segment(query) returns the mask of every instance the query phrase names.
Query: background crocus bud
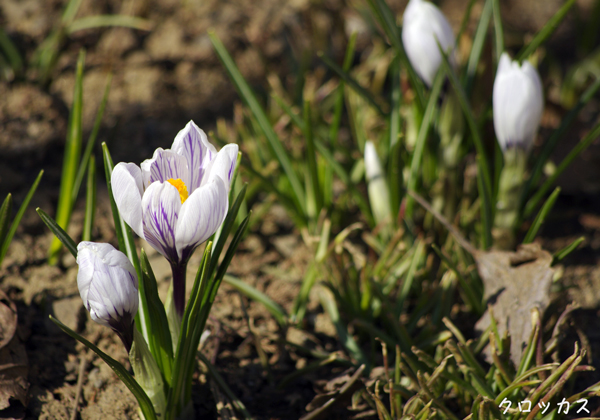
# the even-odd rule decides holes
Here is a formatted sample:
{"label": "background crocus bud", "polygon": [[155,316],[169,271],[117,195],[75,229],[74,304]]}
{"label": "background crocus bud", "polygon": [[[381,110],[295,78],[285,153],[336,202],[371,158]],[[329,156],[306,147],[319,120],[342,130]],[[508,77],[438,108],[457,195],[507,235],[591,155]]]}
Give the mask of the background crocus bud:
{"label": "background crocus bud", "polygon": [[390,217],[391,213],[391,208],[388,187],[384,175],[382,166],[374,145],[371,141],[366,141],[364,151],[365,171],[368,188],[368,194],[375,221],[378,224]]}
{"label": "background crocus bud", "polygon": [[500,59],[493,88],[493,106],[494,126],[498,142],[503,151],[513,147],[518,147],[526,151],[531,149],[540,121],[543,109],[543,97],[542,86],[539,74],[529,62],[525,61],[521,66],[515,61],[511,61],[507,54],[503,53]]}
{"label": "background crocus bud", "polygon": [[79,269],[77,278],[78,286],[83,303],[95,322],[112,328],[119,336],[129,352],[133,339],[133,320],[138,308],[138,279],[134,268],[126,255],[115,249],[112,245],[104,243],[82,242],[78,246],[77,262]]}
{"label": "background crocus bud", "polygon": [[441,63],[442,58],[438,41],[443,51],[448,53],[450,61],[454,66],[455,62],[454,51],[455,39],[451,26],[440,10],[432,3],[422,0],[410,0],[404,12],[402,32],[402,40],[405,50],[413,68],[425,83],[430,87]]}

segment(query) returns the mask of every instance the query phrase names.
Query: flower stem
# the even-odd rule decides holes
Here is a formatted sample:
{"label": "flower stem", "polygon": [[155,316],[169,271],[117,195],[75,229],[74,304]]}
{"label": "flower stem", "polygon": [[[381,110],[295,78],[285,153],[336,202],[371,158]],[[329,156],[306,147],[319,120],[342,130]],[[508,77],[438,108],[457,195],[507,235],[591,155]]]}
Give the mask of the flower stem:
{"label": "flower stem", "polygon": [[177,264],[171,263],[172,274],[173,284],[173,301],[176,313],[181,320],[184,312],[185,304],[186,276],[186,270],[187,264],[183,263]]}

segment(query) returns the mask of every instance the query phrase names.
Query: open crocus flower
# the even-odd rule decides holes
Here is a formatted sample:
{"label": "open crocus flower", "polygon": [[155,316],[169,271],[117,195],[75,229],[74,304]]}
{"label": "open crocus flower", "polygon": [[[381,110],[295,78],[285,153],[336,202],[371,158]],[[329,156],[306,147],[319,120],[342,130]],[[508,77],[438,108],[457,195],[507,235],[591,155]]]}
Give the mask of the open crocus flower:
{"label": "open crocus flower", "polygon": [[540,76],[532,65],[526,61],[520,66],[518,62],[512,61],[507,54],[503,53],[500,59],[493,88],[493,112],[494,126],[497,139],[503,151],[514,147],[518,147],[528,152],[531,148],[539,125],[543,109],[543,94]]}
{"label": "open crocus flower", "polygon": [[77,278],[78,288],[85,307],[94,321],[111,328],[117,333],[129,352],[133,339],[133,321],[138,308],[138,279],[134,268],[126,255],[115,249],[112,245],[105,243],[81,242],[78,246],[77,263],[79,267]]}
{"label": "open crocus flower", "polygon": [[238,146],[234,144],[227,145],[218,152],[209,142],[205,133],[191,120],[177,135],[170,149],[157,149],[152,158],[143,162],[140,167],[132,163],[118,163],[112,172],[111,183],[114,198],[120,214],[124,220],[135,232],[169,260],[172,266],[185,266],[196,247],[213,235],[224,220],[228,210],[228,193],[238,153]]}
{"label": "open crocus flower", "polygon": [[455,38],[451,26],[440,10],[432,3],[422,0],[410,0],[404,12],[402,32],[402,41],[411,64],[421,79],[430,87],[441,63],[442,58],[438,41],[442,50],[448,53],[450,61],[454,66],[455,62],[454,52]]}

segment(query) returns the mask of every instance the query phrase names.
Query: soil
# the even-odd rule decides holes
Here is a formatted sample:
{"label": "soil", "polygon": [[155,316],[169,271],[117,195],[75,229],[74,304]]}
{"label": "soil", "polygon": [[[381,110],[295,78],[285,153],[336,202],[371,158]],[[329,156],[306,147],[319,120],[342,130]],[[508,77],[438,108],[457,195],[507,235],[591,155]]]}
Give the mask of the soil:
{"label": "soil", "polygon": [[[11,192],[18,206],[41,168],[46,171],[0,270],[0,288],[16,306],[18,326],[15,340],[26,360],[28,393],[21,402],[13,400],[10,408],[0,413],[0,418],[55,419],[138,419],[136,401],[107,365],[84,347],[60,331],[47,317],[51,314],[127,366],[127,354],[112,332],[92,322],[82,306],[76,283],[77,265],[67,252],[56,267],[45,263],[51,236],[33,209],[40,207],[52,215],[58,199],[62,157],[74,82],[74,68],[80,48],[87,49],[84,84],[84,135],[90,132],[109,70],[113,75],[110,94],[98,141],[108,143],[114,161],[142,162],[158,147],[169,147],[175,134],[191,119],[207,131],[213,129],[218,118],[230,119],[237,94],[212,49],[206,30],[213,28],[237,62],[244,76],[264,95],[267,74],[279,74],[286,85],[293,86],[297,58],[306,52],[311,68],[319,65],[314,52],[323,50],[340,62],[348,33],[360,29],[358,50],[369,48],[369,32],[358,11],[366,5],[344,0],[226,0],[109,0],[83,1],[78,16],[118,13],[143,17],[152,23],[149,31],[115,28],[79,31],[67,38],[48,85],[42,85],[31,71],[12,81],[0,81],[0,198]],[[255,419],[293,419],[301,417],[323,381],[343,373],[344,367],[325,368],[296,379],[284,388],[277,387],[283,378],[315,359],[288,346],[284,351],[279,343],[283,332],[264,309],[222,284],[208,324],[211,335],[202,349]],[[568,193],[560,198],[553,217],[542,231],[544,247],[554,252],[583,234],[587,240],[564,264],[559,306],[573,300],[583,307],[574,313],[572,324],[590,340],[589,364],[599,366],[600,336],[595,328],[600,310],[600,223],[597,173],[600,145],[595,144],[560,182]],[[275,205],[243,242],[229,272],[262,291],[289,311],[311,254],[283,209]],[[27,63],[59,20],[67,0],[1,0],[0,25],[14,42]],[[507,1],[502,10],[509,43],[539,29],[562,2],[557,1]],[[284,333],[289,341],[329,352],[339,350],[333,327],[314,300],[302,330],[292,328]],[[230,402],[199,369],[195,406],[201,418],[236,418]],[[94,240],[116,243],[106,187],[100,182]],[[579,20],[569,17],[547,47],[571,63],[578,59],[565,45],[574,37]],[[166,293],[170,273],[167,263],[147,245],[141,244],[148,253],[162,293]],[[446,0],[440,6],[457,29],[467,1]],[[543,119],[542,137],[553,128],[564,112],[555,101]],[[79,201],[68,232],[75,238],[80,237],[84,203]],[[564,149],[569,150],[590,122],[582,120],[571,134]],[[582,0],[577,4],[578,16],[585,16],[594,2]],[[396,0],[387,2],[398,14],[405,8],[406,1]],[[473,31],[480,8],[477,2],[468,31]],[[263,367],[256,344],[267,354],[268,368]],[[197,267],[201,253],[197,251],[189,266]],[[343,409],[333,417],[349,418],[352,414]],[[592,116],[599,108],[594,101],[586,112]],[[589,382],[600,380],[598,373],[592,373]]]}

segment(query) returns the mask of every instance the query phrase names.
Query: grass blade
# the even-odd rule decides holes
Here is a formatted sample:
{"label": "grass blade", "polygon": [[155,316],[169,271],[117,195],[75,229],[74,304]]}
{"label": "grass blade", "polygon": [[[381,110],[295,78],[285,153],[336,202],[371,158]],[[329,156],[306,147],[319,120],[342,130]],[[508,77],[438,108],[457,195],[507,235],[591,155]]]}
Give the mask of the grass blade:
{"label": "grass blade", "polygon": [[531,42],[520,51],[516,58],[517,60],[522,61],[528,57],[542,44],[552,35],[558,26],[566,16],[570,9],[576,2],[576,0],[567,0],[566,2],[545,25],[534,37]]}
{"label": "grass blade", "polygon": [[146,420],[157,420],[157,419],[154,409],[150,400],[144,391],[136,381],[129,373],[125,367],[105,353],[93,344],[72,330],[55,318],[50,315],[50,319],[60,328],[66,333],[83,344],[88,348],[95,352],[115,373],[134,395]]}
{"label": "grass blade", "polygon": [[[9,193],[5,199],[0,209],[0,246],[3,246],[6,236],[8,230],[9,222],[10,217],[12,214],[13,203],[12,194]],[[2,262],[0,258],[0,267]]]}
{"label": "grass blade", "polygon": [[[85,60],[85,52],[81,50],[78,58],[72,108],[70,113],[64,155],[59,200],[56,215],[56,221],[63,229],[67,229],[70,221],[73,205],[72,193],[80,160],[82,137],[83,88],[83,71]],[[58,238],[54,238],[51,244],[49,251],[48,263],[52,265],[56,264],[62,245]]]}
{"label": "grass blade", "polygon": [[594,141],[600,136],[600,123],[598,123],[569,153],[558,166],[555,171],[542,185],[537,191],[535,195],[527,202],[524,213],[524,217],[526,217],[532,213],[548,190],[556,180],[581,152],[582,152]]}
{"label": "grass blade", "polygon": [[92,29],[96,28],[113,26],[130,28],[145,31],[149,31],[152,26],[150,21],[139,17],[124,15],[98,15],[94,16],[91,16],[80,18],[74,21],[68,26],[66,30],[69,35],[81,30]]}
{"label": "grass blade", "polygon": [[241,74],[235,63],[214,31],[209,31],[209,36],[215,50],[242,98],[249,107],[262,131],[266,138],[289,181],[293,190],[295,201],[304,214],[306,214],[306,208],[305,193],[301,183],[291,163],[290,159],[281,142],[270,123],[264,111],[258,102],[250,87]]}
{"label": "grass blade", "polygon": [[306,158],[308,173],[311,185],[310,191],[312,194],[308,194],[308,187],[307,190],[307,196],[312,202],[313,204],[307,203],[307,208],[309,215],[313,218],[317,217],[323,205],[323,201],[322,197],[321,188],[319,181],[319,173],[317,163],[311,117],[311,105],[310,101],[306,100],[304,102],[304,125],[305,129],[304,134],[306,142]]}
{"label": "grass blade", "polygon": [[20,55],[18,50],[14,44],[1,27],[0,29],[0,51],[2,51],[8,62],[14,75],[18,75],[23,67],[23,61]]}
{"label": "grass blade", "polygon": [[84,222],[82,237],[82,241],[89,241],[91,240],[94,217],[96,206],[96,168],[94,155],[92,155],[89,160],[88,169],[88,173],[86,191],[86,204]]}
{"label": "grass blade", "polygon": [[73,239],[48,215],[44,211],[37,207],[36,211],[43,221],[48,227],[67,249],[76,259],[77,256],[77,245]]}
{"label": "grass blade", "polygon": [[[440,68],[433,82],[433,86],[428,100],[422,122],[420,127],[411,162],[407,186],[408,190],[416,191],[418,176],[422,167],[421,164],[425,148],[425,144],[432,124],[437,103],[440,94],[444,79],[444,72]],[[406,203],[406,217],[410,220],[412,216],[414,204],[414,200],[409,196]]]}
{"label": "grass blade", "polygon": [[500,9],[500,0],[492,0],[493,18],[494,23],[495,39],[496,63],[499,63],[500,57],[504,50],[504,39],[503,28]]}
{"label": "grass blade", "polygon": [[222,279],[227,283],[249,298],[263,305],[275,319],[282,328],[288,325],[288,316],[284,308],[274,301],[268,296],[250,285],[235,277],[227,274]]}
{"label": "grass blade", "polygon": [[560,193],[560,187],[557,187],[547,200],[539,212],[524,239],[522,244],[530,243],[534,240],[539,230],[545,221],[548,215],[552,209]]}
{"label": "grass blade", "polygon": [[558,251],[553,255],[553,259],[552,264],[553,265],[561,261],[565,258],[581,244],[585,239],[586,238],[582,236],[569,245]]}
{"label": "grass blade", "polygon": [[[15,217],[2,242],[0,250],[0,267],[7,252],[13,237],[28,206],[40,182],[44,172],[42,169],[28,192]],[[4,210],[4,203],[2,207]],[[12,202],[12,198],[9,200]],[[11,205],[8,207],[12,207],[12,204]]]}
{"label": "grass blade", "polygon": [[480,19],[474,36],[471,50],[465,71],[462,80],[462,85],[467,95],[471,92],[474,79],[484,46],[490,21],[493,13],[492,0],[486,0],[484,4]]}

